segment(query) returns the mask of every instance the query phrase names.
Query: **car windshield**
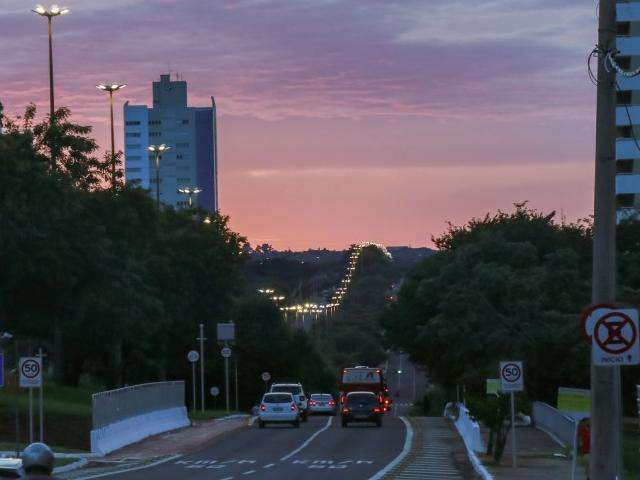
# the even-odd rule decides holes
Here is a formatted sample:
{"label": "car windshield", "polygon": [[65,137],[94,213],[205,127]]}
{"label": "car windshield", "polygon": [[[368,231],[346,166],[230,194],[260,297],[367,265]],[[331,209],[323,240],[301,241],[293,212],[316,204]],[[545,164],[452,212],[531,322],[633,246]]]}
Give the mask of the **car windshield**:
{"label": "car windshield", "polygon": [[280,386],[276,386],[272,388],[272,392],[287,392],[292,394],[297,395],[301,393],[301,388],[300,386],[290,385],[282,385]]}
{"label": "car windshield", "polygon": [[377,399],[375,395],[369,394],[352,394],[347,396],[347,405],[353,405],[360,404],[370,406],[368,405],[373,405],[377,404]]}
{"label": "car windshield", "polygon": [[264,396],[263,403],[291,403],[292,401],[292,397],[290,394],[286,393],[281,393],[279,394],[269,394]]}

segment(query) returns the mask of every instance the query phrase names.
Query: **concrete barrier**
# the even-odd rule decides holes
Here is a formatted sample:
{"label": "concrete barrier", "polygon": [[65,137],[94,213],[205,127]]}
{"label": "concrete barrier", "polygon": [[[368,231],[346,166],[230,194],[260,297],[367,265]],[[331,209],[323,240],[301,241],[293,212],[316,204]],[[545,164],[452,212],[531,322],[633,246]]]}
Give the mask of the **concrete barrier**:
{"label": "concrete barrier", "polygon": [[465,443],[469,449],[476,453],[485,453],[486,449],[482,438],[479,424],[470,417],[469,411],[464,404],[459,403],[458,406],[458,416],[454,423],[459,433],[462,437]]}
{"label": "concrete barrier", "polygon": [[188,426],[190,422],[184,402],[184,382],[160,382],[159,383],[139,385],[107,392],[98,393],[93,396],[93,414],[94,422],[90,437],[92,452],[100,455],[104,455],[157,434]]}

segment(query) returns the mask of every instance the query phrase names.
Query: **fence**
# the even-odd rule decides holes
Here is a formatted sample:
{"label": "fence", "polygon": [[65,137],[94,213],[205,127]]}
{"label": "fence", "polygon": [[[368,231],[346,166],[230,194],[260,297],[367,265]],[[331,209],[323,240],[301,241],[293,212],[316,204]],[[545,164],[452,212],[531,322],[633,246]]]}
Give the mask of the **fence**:
{"label": "fence", "polygon": [[143,384],[97,393],[92,396],[93,429],[96,429],[130,418],[160,410],[184,406],[185,390],[184,381],[175,381],[171,382],[160,382]]}
{"label": "fence", "polygon": [[564,446],[573,446],[576,426],[574,418],[561,412],[548,404],[537,401],[533,403],[533,421],[535,426],[551,435]]}
{"label": "fence", "polygon": [[183,381],[142,384],[94,394],[92,399],[93,415],[93,428],[91,432],[91,444],[92,452],[103,454],[108,453],[153,435],[189,425],[189,421],[184,403],[185,386]]}

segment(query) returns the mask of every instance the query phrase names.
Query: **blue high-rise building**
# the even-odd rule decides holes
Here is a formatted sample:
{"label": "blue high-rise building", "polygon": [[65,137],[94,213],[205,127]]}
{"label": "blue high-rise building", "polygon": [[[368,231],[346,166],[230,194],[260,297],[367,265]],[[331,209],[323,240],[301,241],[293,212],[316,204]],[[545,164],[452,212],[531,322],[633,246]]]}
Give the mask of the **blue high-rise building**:
{"label": "blue high-rise building", "polygon": [[125,177],[127,182],[135,182],[142,187],[150,190],[150,194],[155,198],[156,186],[156,178],[153,154],[148,149],[149,145],[167,144],[171,149],[162,154],[159,173],[160,183],[160,199],[162,203],[180,208],[188,205],[188,198],[177,191],[182,188],[201,189],[200,193],[193,196],[193,203],[212,213],[218,211],[217,158],[217,121],[215,99],[211,97],[211,107],[188,107],[187,102],[187,82],[182,80],[171,81],[170,75],[160,75],[160,81],[153,82],[153,108],[143,105],[131,105],[127,101],[124,106],[124,127]]}

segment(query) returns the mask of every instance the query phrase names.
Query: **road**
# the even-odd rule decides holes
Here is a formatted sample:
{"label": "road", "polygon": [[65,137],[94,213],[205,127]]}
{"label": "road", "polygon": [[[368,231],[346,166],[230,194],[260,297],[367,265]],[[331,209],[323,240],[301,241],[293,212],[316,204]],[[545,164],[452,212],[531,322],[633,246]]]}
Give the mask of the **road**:
{"label": "road", "polygon": [[[353,425],[343,429],[340,425],[340,417],[312,417],[298,429],[285,426],[268,426],[264,429],[258,429],[257,423],[250,427],[238,430],[213,441],[200,451],[151,468],[110,476],[117,479],[140,480],[151,478],[158,480],[186,479],[190,480],[287,479],[307,479],[311,477],[326,479],[369,479],[388,465],[401,453],[405,445],[407,428],[399,416],[407,412],[413,400],[414,382],[417,388],[421,383],[419,379],[413,376],[413,368],[404,355],[392,355],[389,361],[389,387],[394,390],[393,381],[399,382],[401,396],[393,399],[397,404],[396,410],[386,415],[381,429],[369,424]],[[396,374],[401,362],[407,373]]]}

